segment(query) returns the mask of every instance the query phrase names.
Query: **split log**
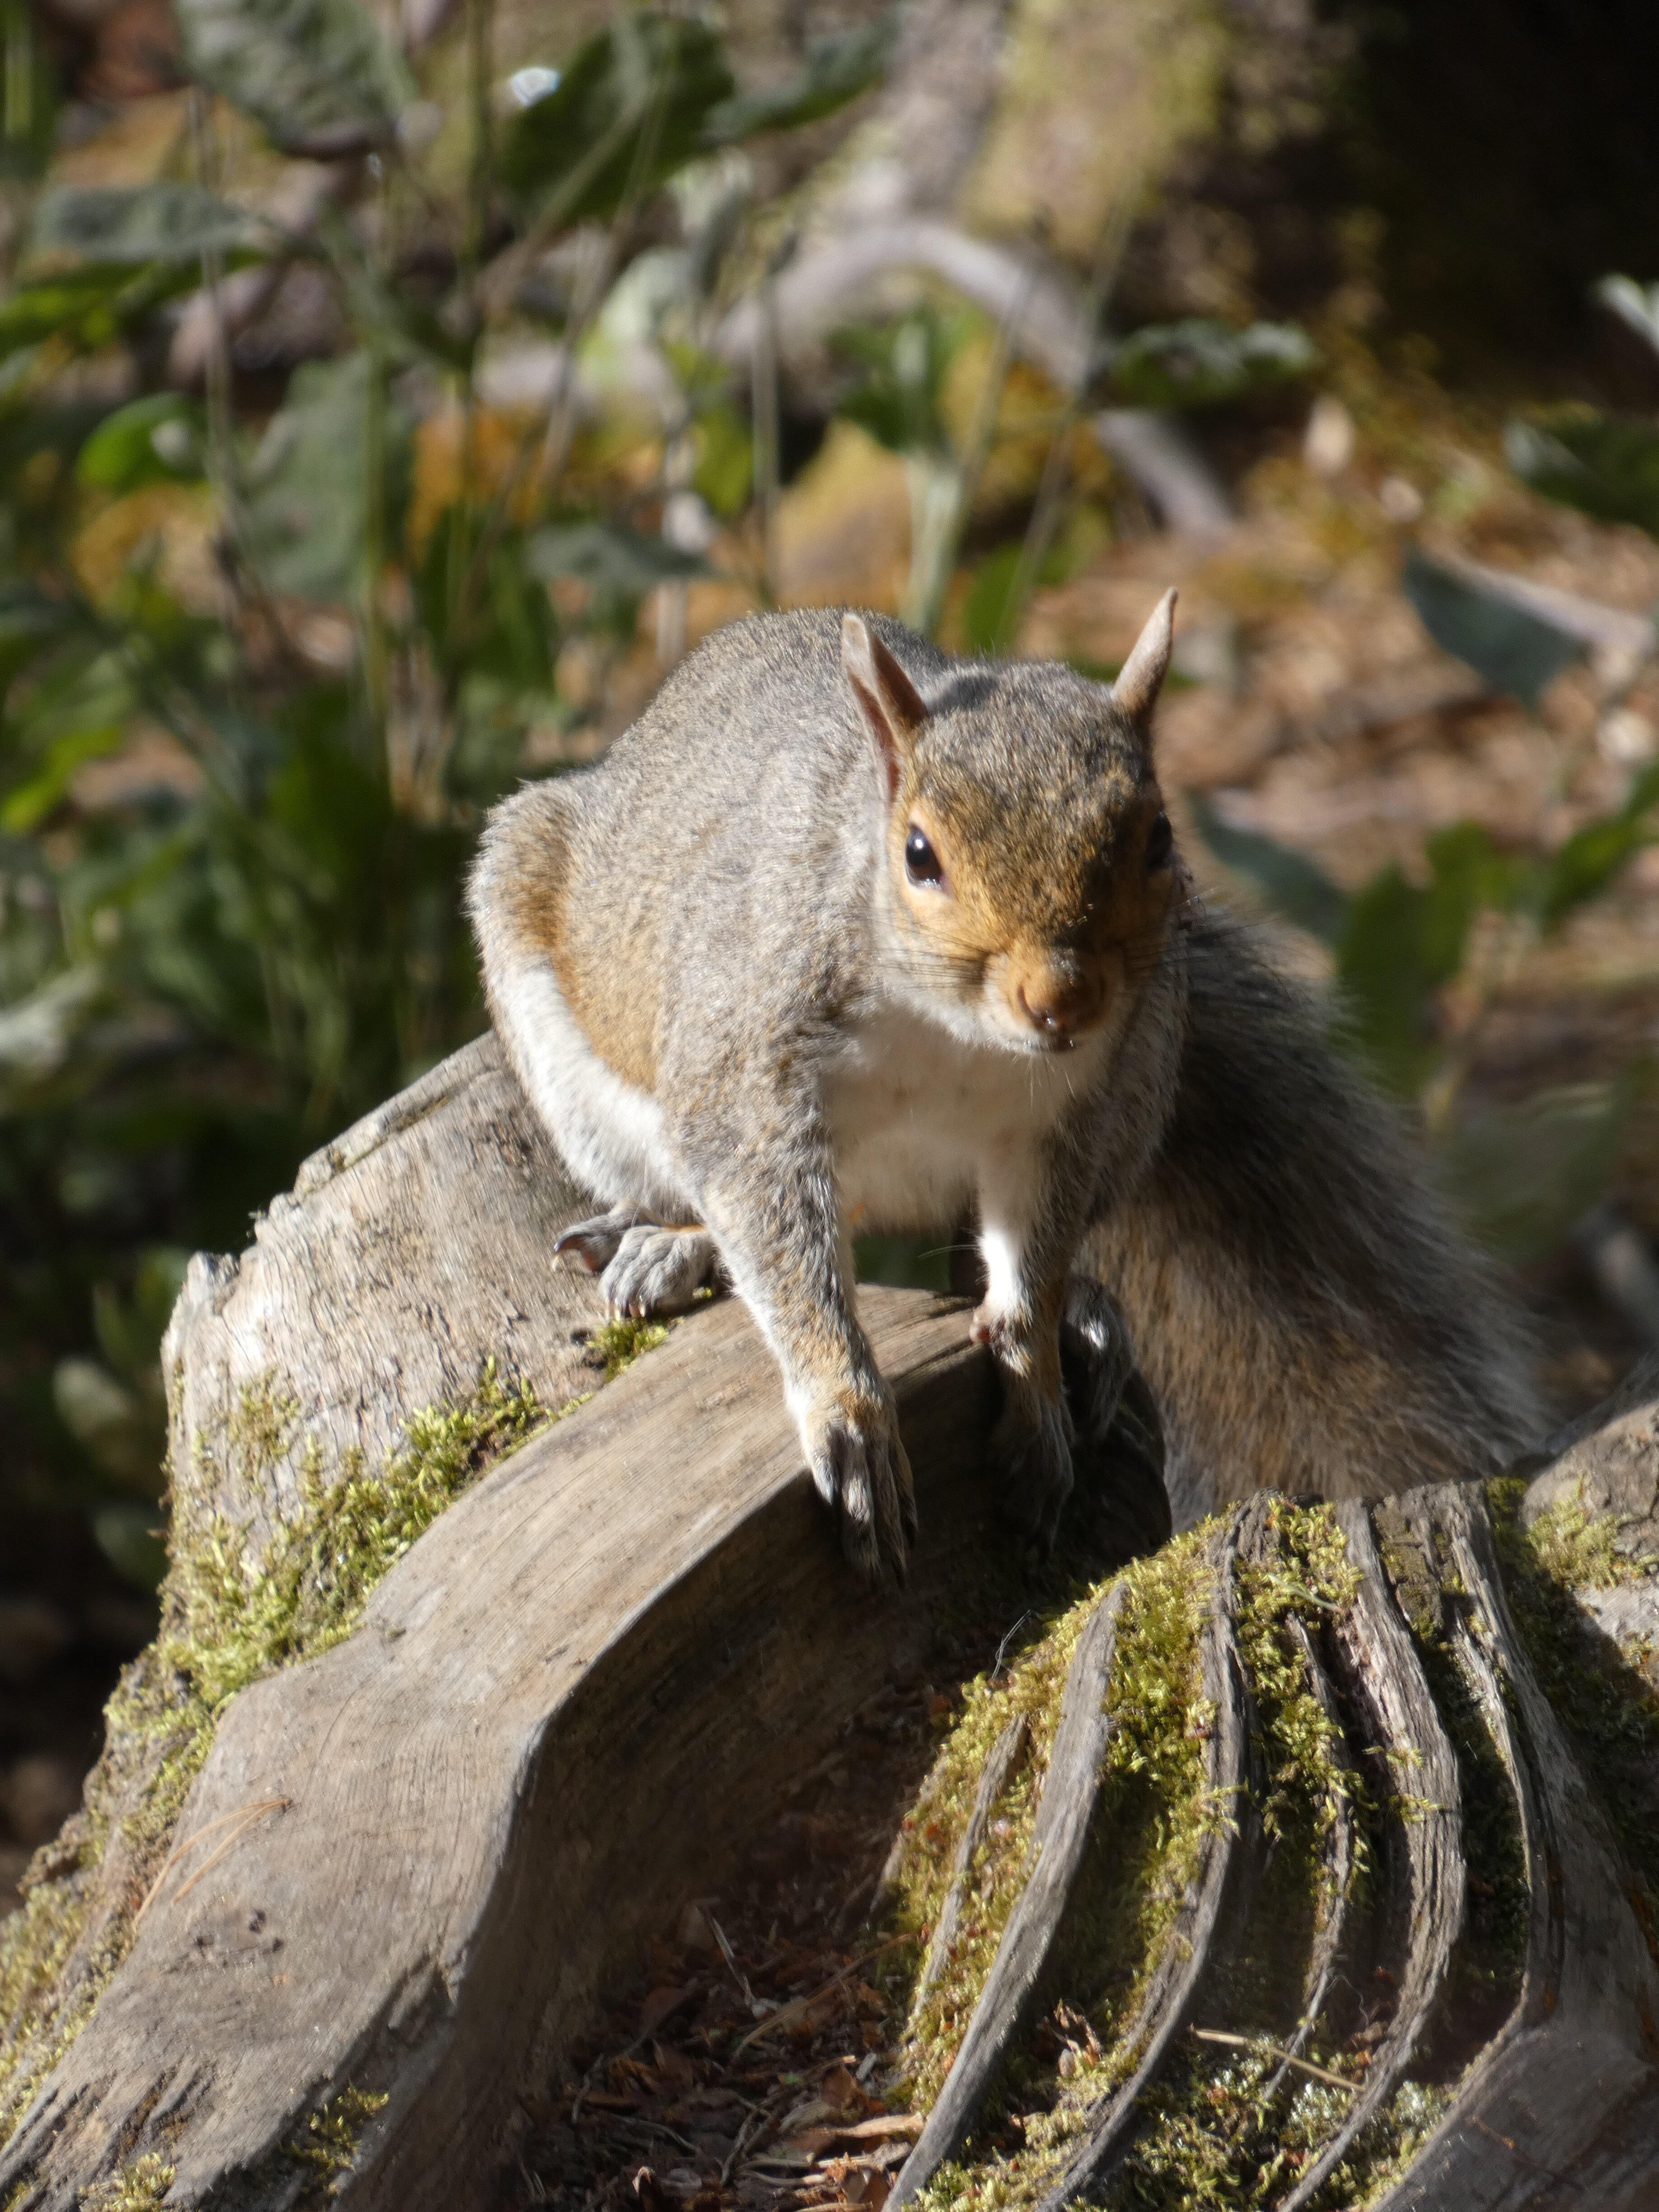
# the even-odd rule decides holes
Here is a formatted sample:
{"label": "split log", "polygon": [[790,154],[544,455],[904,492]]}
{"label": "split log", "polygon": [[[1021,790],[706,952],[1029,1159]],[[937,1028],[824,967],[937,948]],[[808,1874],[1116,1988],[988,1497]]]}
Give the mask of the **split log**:
{"label": "split log", "polygon": [[[906,1601],[877,1602],[852,1583],[803,1470],[771,1359],[735,1304],[697,1313],[599,1395],[483,1475],[384,1577],[345,1639],[253,1680],[224,1705],[189,1795],[160,1819],[156,1722],[115,1724],[86,1820],[36,1867],[40,1921],[67,1931],[0,2030],[0,2094],[30,2085],[0,2157],[0,2203],[64,2211],[148,2160],[141,2203],[295,2204],[313,2173],[294,2152],[311,2117],[356,2094],[354,2154],[337,2191],[367,2207],[480,2203],[512,2142],[518,2099],[544,2083],[648,1931],[725,1873],[892,1668],[914,1660],[967,1594],[1012,1620],[1030,1593],[1000,1534],[983,1457],[994,1382],[958,1301],[866,1291],[863,1305],[915,1467],[923,1532]],[[1212,1821],[1132,2005],[1124,2067],[1073,2094],[1075,2125],[1031,2199],[1113,2192],[1124,2165],[1158,2150],[1160,2105],[1194,2073],[1193,2029],[1262,2044],[1268,2104],[1320,2072],[1351,1986],[1382,1966],[1398,1999],[1334,2096],[1337,2110],[1271,2201],[1298,2204],[1356,2156],[1428,2058],[1457,2076],[1384,2201],[1447,2212],[1554,2203],[1564,2191],[1633,2212],[1659,2189],[1658,1977],[1631,1838],[1601,1803],[1571,1661],[1624,1702],[1620,1755],[1659,1803],[1659,1737],[1638,1639],[1652,1628],[1659,1428],[1649,1377],[1535,1475],[1500,1563],[1480,1493],[1448,1487],[1340,1513],[1355,1586],[1340,1604],[1304,1589],[1275,1620],[1339,1767],[1366,1771],[1372,1809],[1340,1799],[1314,1851],[1317,1912],[1283,2022],[1218,2011],[1273,1899],[1255,1663],[1261,1588],[1300,1588],[1282,1533],[1304,1508],[1261,1499],[1188,1547],[1207,1581],[1195,1662],[1214,1718],[1199,1763]],[[257,1600],[272,1556],[336,1481],[375,1486],[433,1406],[466,1399],[487,1360],[556,1406],[592,1388],[592,1285],[549,1259],[557,1230],[587,1208],[488,1039],[465,1050],[310,1163],[240,1261],[195,1263],[167,1340],[177,1554]],[[951,2151],[972,2166],[978,2112],[1054,1983],[1100,1828],[1114,1721],[1112,1670],[1134,1592],[1114,1583],[1081,1640],[1036,1818],[1035,1867],[979,2002],[985,2011],[901,2187]],[[1086,1440],[1070,1565],[1127,1558],[1158,1541],[1156,1419],[1116,1347],[1072,1344],[1067,1381]],[[1465,1965],[1495,1777],[1522,1899],[1508,2009],[1468,2048]],[[1004,1729],[980,1791],[981,1836],[1023,1747]],[[1529,1517],[1556,1582],[1516,1583],[1514,1549]],[[1367,1849],[1377,1869],[1369,1891],[1351,1878]]]}

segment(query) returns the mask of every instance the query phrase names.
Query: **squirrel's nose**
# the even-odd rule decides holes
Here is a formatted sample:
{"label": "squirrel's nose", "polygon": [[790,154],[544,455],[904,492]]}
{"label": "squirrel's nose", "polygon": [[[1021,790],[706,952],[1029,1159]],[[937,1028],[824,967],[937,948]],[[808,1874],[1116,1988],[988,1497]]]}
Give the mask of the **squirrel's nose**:
{"label": "squirrel's nose", "polygon": [[1019,1007],[1036,1030],[1057,1037],[1071,1037],[1085,1026],[1098,1008],[1102,994],[1097,980],[1086,975],[1066,977],[1051,973],[1041,979],[1021,980],[1017,994]]}

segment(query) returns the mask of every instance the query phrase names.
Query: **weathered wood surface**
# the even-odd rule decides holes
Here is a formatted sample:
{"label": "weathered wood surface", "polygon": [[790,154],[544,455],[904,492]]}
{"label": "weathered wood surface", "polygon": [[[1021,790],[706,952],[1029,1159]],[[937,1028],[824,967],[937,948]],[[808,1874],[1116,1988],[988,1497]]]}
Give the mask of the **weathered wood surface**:
{"label": "weathered wood surface", "polygon": [[162,1348],[168,1387],[173,1510],[188,1522],[214,1514],[243,1529],[248,1556],[256,1557],[276,1518],[298,1510],[301,1455],[313,1448],[331,1472],[356,1451],[373,1470],[397,1441],[410,1413],[471,1392],[485,1358],[496,1358],[504,1379],[532,1378],[544,1403],[556,1405],[593,1386],[574,1333],[604,1318],[592,1279],[551,1255],[558,1231],[590,1206],[523,1096],[492,1034],[468,1045],[305,1163],[292,1194],[276,1198],[242,1255],[195,1257]]}
{"label": "weathered wood surface", "polygon": [[70,2208],[89,2180],[151,2148],[179,2168],[170,2202],[199,2203],[236,2182],[259,2205],[283,2203],[304,2176],[279,2154],[317,2104],[349,2084],[392,2098],[365,2133],[349,2200],[405,2211],[464,2203],[532,2069],[555,2057],[600,1977],[694,1885],[699,1862],[746,1833],[932,1626],[932,1601],[988,1566],[988,1499],[976,1468],[991,1410],[987,1358],[969,1344],[965,1309],[915,1293],[876,1292],[866,1300],[879,1358],[896,1385],[924,1519],[908,1604],[883,1607],[853,1583],[804,1469],[769,1355],[735,1304],[696,1317],[586,1409],[521,1450],[450,1510],[382,1583],[353,1638],[321,1658],[258,1683],[232,1703],[179,1825],[184,1836],[279,1800],[198,1887],[186,1863],[169,1876],[143,1922],[134,1952],[0,2162],[0,2192],[29,2175],[23,2204]]}
{"label": "weathered wood surface", "polygon": [[[994,1383],[959,1304],[873,1291],[864,1304],[914,1458],[924,1528],[907,1604],[873,1601],[851,1582],[802,1468],[771,1359],[735,1305],[700,1313],[599,1399],[514,1456],[450,1510],[380,1585],[357,1632],[326,1656],[261,1681],[231,1705],[179,1828],[230,1840],[207,1878],[170,1871],[97,2011],[0,2156],[0,2199],[69,2212],[88,2186],[154,2148],[177,2171],[169,2203],[284,2206],[307,2177],[286,2151],[312,2112],[346,2086],[385,2094],[342,2193],[366,2207],[462,2206],[483,2200],[520,2091],[544,2081],[599,1985],[690,1890],[726,1864],[884,1676],[926,1646],[938,1611],[971,1583],[1014,1596],[982,1462]],[[228,1527],[253,1561],[275,1523],[300,1509],[306,1452],[373,1469],[417,1408],[470,1392],[487,1357],[556,1403],[591,1386],[581,1335],[599,1316],[591,1281],[550,1257],[557,1231],[586,1208],[489,1040],[467,1048],[311,1163],[240,1261],[197,1263],[167,1339],[175,1483],[181,1521]],[[1477,1500],[1449,1490],[1342,1513],[1365,1583],[1359,1607],[1307,1652],[1310,1679],[1370,1752],[1409,1754],[1423,1803],[1394,1823],[1401,2011],[1372,2079],[1400,2072],[1443,1983],[1459,1922],[1457,1786],[1372,1529],[1383,1522],[1455,1565],[1459,1660],[1487,1711],[1524,1833],[1534,1905],[1521,2002],[1464,2082],[1456,2106],[1387,2202],[1437,2212],[1583,2201],[1646,2212],[1659,2205],[1659,1973],[1605,1822],[1508,1622]],[[1566,1495],[1617,1515],[1626,1549],[1644,1556],[1659,1515],[1659,1425],[1650,1380],[1570,1434],[1532,1486],[1528,1510]],[[1250,1885],[1200,1886],[1156,2044],[1167,2051]],[[1206,1662],[1229,1723],[1210,1750],[1217,1783],[1243,1771],[1248,1720],[1224,1589]],[[1652,1582],[1583,1596],[1587,1618],[1629,1638],[1652,1623]],[[1339,1914],[1309,1961],[1309,1996],[1330,1981],[1344,1933]],[[1078,1716],[1085,1796],[1104,1727],[1098,1704]],[[1131,2124],[1128,2099],[1114,2099],[1094,2143],[1110,2156]],[[1045,1838],[1086,1819],[1044,1795]],[[112,1896],[128,1865],[118,1837],[105,1860]],[[1051,1936],[1034,1904],[1024,1933],[1036,1956]]]}
{"label": "weathered wood surface", "polygon": [[[1288,2040],[1299,2051],[1340,1960],[1361,1974],[1376,1952],[1397,2001],[1346,2112],[1272,2201],[1285,2212],[1312,2203],[1436,2035],[1464,2038],[1455,1974],[1472,1870],[1461,1767],[1419,1644],[1426,1637],[1479,1709],[1524,1865],[1528,1916],[1518,1990],[1506,2019],[1482,2033],[1443,2116],[1402,2174],[1373,2201],[1393,2212],[1498,2212],[1592,2203],[1601,2212],[1652,2212],[1659,2204],[1659,1953],[1641,1896],[1580,1759],[1542,1689],[1506,1600],[1486,1509],[1478,1486],[1438,1486],[1370,1506],[1352,1501],[1334,1508],[1360,1583],[1354,1601],[1311,1634],[1291,1617],[1310,1686],[1386,1812],[1382,1887],[1358,1938],[1340,1892],[1353,1850],[1346,1808],[1326,1845],[1337,1908],[1314,1927],[1304,1980],[1305,2011]],[[1247,1884],[1235,1883],[1225,1913],[1218,1910],[1219,1848],[1189,1889],[1178,1931],[1153,1969],[1137,2021],[1114,2036],[1125,2057],[1122,2084],[1080,2112],[1082,2140],[1053,2181],[1040,2180],[1040,2212],[1057,2212],[1099,2188],[1148,2123],[1135,2099],[1172,2062],[1174,2037],[1205,1998],[1224,2008],[1228,1946],[1238,1944],[1254,1906]],[[974,2161],[973,2131],[995,2098],[1019,2023],[1011,1990],[1028,2002],[1042,1960],[1065,1949],[1067,1914],[1089,1907],[1071,1881],[1055,1881],[1034,1844],[1025,1878],[933,2113],[897,2180],[896,2202],[908,2202],[949,2156]],[[1601,1429],[1577,1424],[1564,1454],[1534,1478],[1523,1518],[1563,1500],[1615,1515],[1626,1548],[1647,1562],[1645,1578],[1625,1586],[1624,1635],[1639,1638],[1653,1619],[1654,1559],[1644,1543],[1659,1494],[1659,1403],[1626,1391]],[[1231,1598],[1222,1573],[1206,1650],[1206,1692],[1217,1712],[1207,1753],[1210,1790],[1237,1771],[1247,1690],[1221,1669],[1239,1649],[1224,1631]],[[1057,1739],[1039,1810],[1037,1829],[1089,1818],[1095,1776],[1068,1771]],[[1214,1556],[1267,1554],[1261,1500],[1232,1510]],[[1582,1634],[1595,1638],[1601,1592],[1585,1591]],[[1624,1662],[1650,1668],[1653,1653],[1635,1642]],[[1255,1940],[1270,1949],[1285,1938],[1269,1929]]]}

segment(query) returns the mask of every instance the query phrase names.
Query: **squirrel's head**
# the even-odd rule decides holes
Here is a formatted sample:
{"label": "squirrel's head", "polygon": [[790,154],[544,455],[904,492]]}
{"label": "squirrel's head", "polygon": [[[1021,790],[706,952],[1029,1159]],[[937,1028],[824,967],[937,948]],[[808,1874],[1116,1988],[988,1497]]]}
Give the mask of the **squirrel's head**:
{"label": "squirrel's head", "polygon": [[1061,1051],[1119,1024],[1161,958],[1182,877],[1152,765],[1150,717],[1170,662],[1176,592],[1167,592],[1111,686],[1097,684],[1056,663],[964,664],[927,704],[890,649],[859,614],[842,617],[842,665],[872,740],[887,811],[886,854],[893,924],[906,969],[958,1031],[1028,1052]]}

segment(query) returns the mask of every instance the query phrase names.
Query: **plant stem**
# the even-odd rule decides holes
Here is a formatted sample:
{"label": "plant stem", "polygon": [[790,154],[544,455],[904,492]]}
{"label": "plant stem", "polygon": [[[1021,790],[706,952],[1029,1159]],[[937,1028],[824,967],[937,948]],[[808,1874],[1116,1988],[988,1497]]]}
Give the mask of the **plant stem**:
{"label": "plant stem", "polygon": [[751,411],[754,487],[761,530],[760,596],[765,607],[775,605],[776,562],[776,519],[780,485],[779,332],[775,281],[794,252],[797,239],[790,232],[768,256],[763,276],[751,371]]}
{"label": "plant stem", "polygon": [[[999,651],[1012,647],[1018,634],[1024,611],[1052,542],[1066,483],[1072,434],[1081,415],[1092,371],[1092,362],[1085,358],[1050,439],[1038,490],[994,641]],[[1094,332],[1109,301],[1133,222],[1135,194],[1126,191],[1106,223],[1082,307],[1085,331]]]}

